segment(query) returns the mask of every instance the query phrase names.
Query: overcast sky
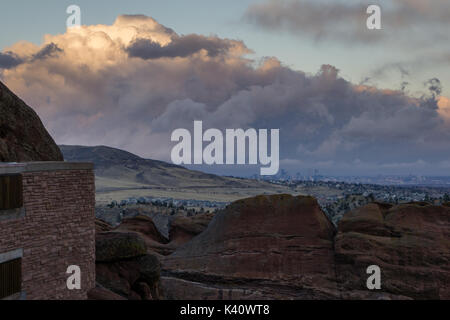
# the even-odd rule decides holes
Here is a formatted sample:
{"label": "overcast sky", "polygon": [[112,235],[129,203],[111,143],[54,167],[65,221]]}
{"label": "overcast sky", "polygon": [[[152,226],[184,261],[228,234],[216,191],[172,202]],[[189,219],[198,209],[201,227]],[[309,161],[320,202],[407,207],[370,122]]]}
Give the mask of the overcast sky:
{"label": "overcast sky", "polygon": [[[21,1],[2,1],[0,16],[0,78],[36,110],[58,143],[93,145],[103,144],[122,148],[146,157],[170,160],[170,131],[177,127],[192,128],[192,120],[204,120],[206,126],[222,128],[280,128],[282,167],[295,172],[315,167],[328,174],[418,173],[447,175],[450,168],[450,69],[450,2],[445,0],[406,0],[374,1],[382,6],[382,30],[368,31],[365,26],[367,3],[356,1],[248,1],[137,1]],[[70,3],[81,6],[83,27],[77,30],[65,31],[66,8]]]}

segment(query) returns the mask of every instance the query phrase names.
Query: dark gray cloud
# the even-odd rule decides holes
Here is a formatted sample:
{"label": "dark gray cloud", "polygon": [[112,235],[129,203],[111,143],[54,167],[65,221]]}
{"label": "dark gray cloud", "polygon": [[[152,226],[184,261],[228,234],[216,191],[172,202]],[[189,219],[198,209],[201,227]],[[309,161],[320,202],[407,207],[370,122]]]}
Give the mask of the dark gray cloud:
{"label": "dark gray cloud", "polygon": [[436,78],[433,78],[425,82],[425,85],[428,89],[432,95],[433,98],[435,98],[441,94],[442,90],[442,85],[440,80]]}
{"label": "dark gray cloud", "polygon": [[8,69],[13,68],[23,63],[23,60],[13,53],[11,52],[0,53],[0,69]]}
{"label": "dark gray cloud", "polygon": [[51,43],[45,46],[35,54],[32,56],[31,60],[35,61],[36,60],[40,60],[45,59],[49,57],[54,57],[59,53],[63,52],[63,50],[53,43]]}
{"label": "dark gray cloud", "polygon": [[438,78],[432,78],[425,82],[424,85],[428,92],[422,95],[421,99],[422,101],[422,106],[425,107],[432,109],[438,109],[438,104],[437,106],[438,98],[441,93],[443,88],[441,82]]}
{"label": "dark gray cloud", "polygon": [[129,53],[130,57],[137,57],[145,59],[156,59],[166,57],[166,58],[187,57],[192,55],[202,50],[206,50],[211,58],[219,55],[224,54],[229,50],[232,45],[232,41],[220,39],[216,37],[210,37],[210,38],[199,35],[191,34],[192,35],[180,36],[174,36],[169,44],[163,46],[157,42],[146,39],[137,39],[125,50]]}
{"label": "dark gray cloud", "polygon": [[319,1],[266,1],[265,3],[252,5],[247,11],[244,17],[246,21],[268,30],[275,31],[285,30],[299,36],[304,35],[309,36],[318,41],[332,38],[339,41],[343,40],[352,41],[358,40],[363,41],[367,41],[379,39],[379,36],[373,32],[366,32],[365,23],[366,16],[364,5],[355,3],[329,3],[324,4]]}
{"label": "dark gray cloud", "polygon": [[[335,1],[281,0],[268,0],[263,3],[255,4],[249,7],[244,16],[244,20],[261,28],[278,32],[284,30],[296,35],[310,37],[318,41],[325,40],[333,40],[337,42],[364,43],[392,40],[398,44],[438,41],[448,41],[449,37],[447,31],[450,26],[450,2],[446,0],[380,0],[375,3],[363,0],[351,1]],[[373,31],[366,29],[366,20],[368,16],[366,10],[370,4],[379,4],[382,9],[382,30]],[[429,34],[433,33],[432,40]]]}
{"label": "dark gray cloud", "polygon": [[59,53],[63,52],[63,50],[59,48],[56,44],[50,43],[44,47],[35,54],[29,57],[23,58],[12,52],[6,52],[4,53],[0,52],[0,69],[9,69],[14,68],[24,63],[29,62],[33,62],[45,59],[49,57],[55,57]]}

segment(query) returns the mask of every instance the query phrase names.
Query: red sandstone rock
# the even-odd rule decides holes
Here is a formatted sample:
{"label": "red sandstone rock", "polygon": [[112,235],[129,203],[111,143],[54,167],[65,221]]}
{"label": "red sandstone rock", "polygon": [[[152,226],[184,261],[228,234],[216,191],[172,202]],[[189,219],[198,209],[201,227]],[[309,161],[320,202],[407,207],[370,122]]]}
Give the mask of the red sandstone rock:
{"label": "red sandstone rock", "polygon": [[[215,217],[206,231],[181,247],[174,253],[163,260],[164,275],[161,280],[167,299],[319,299],[328,298],[351,299],[450,299],[450,207],[416,203],[393,206],[388,204],[374,203],[350,212],[340,221],[337,237],[333,227],[319,208],[315,200],[308,197],[284,196],[257,197],[236,202]],[[369,265],[378,265],[381,269],[381,290],[370,291],[365,284],[369,276],[366,272]]]}
{"label": "red sandstone rock", "polygon": [[[128,271],[125,275],[120,272],[127,269],[120,266],[116,263],[96,263],[96,281],[109,290],[113,292],[122,296],[126,297],[130,294],[131,290],[130,280],[126,278],[130,276]],[[129,267],[128,265],[124,267]]]}
{"label": "red sandstone rock", "polygon": [[[159,283],[160,277],[160,263],[158,257],[147,253],[147,247],[145,242],[139,234],[130,232],[125,233],[121,232],[107,232],[97,234],[96,245],[96,281],[103,287],[121,296],[131,300],[147,300],[154,297],[159,300],[162,296]],[[148,223],[145,219],[140,221]]]}
{"label": "red sandstone rock", "polygon": [[4,84],[0,82],[0,162],[19,162],[42,161],[63,161],[63,157],[61,152],[56,144],[43,125],[38,115],[18,97],[7,88]]}
{"label": "red sandstone rock", "polygon": [[95,221],[95,227],[96,233],[101,233],[110,231],[114,228],[107,223],[101,220],[97,219]]}
{"label": "red sandstone rock", "polygon": [[[337,296],[334,267],[333,237],[335,232],[333,225],[320,209],[316,200],[310,197],[293,197],[289,195],[277,195],[275,196],[263,196],[237,201],[221,212],[213,219],[207,230],[163,260],[163,268],[168,275],[163,279],[164,289],[167,296],[176,299],[184,298],[203,299],[205,291],[214,299],[229,297],[227,289],[232,288],[231,298],[251,297],[288,298],[333,298]],[[174,284],[182,282],[183,286]],[[204,288],[198,291],[199,286]]]}
{"label": "red sandstone rock", "polygon": [[96,265],[96,280],[101,286],[128,299],[136,300],[138,295],[141,300],[161,299],[162,297],[159,281],[160,279],[160,263],[157,257],[153,255],[146,255],[138,258],[112,262],[98,262]]}
{"label": "red sandstone rock", "polygon": [[200,214],[190,217],[178,217],[174,219],[171,223],[170,232],[170,242],[172,246],[178,247],[188,242],[193,238],[203,232],[208,226],[215,214],[209,213],[204,214]]}
{"label": "red sandstone rock", "polygon": [[100,287],[96,287],[88,292],[88,299],[91,300],[125,300],[127,299],[105,288]]}
{"label": "red sandstone rock", "polygon": [[156,253],[160,255],[167,255],[173,253],[175,248],[167,245],[168,241],[165,237],[160,234],[153,221],[150,217],[144,216],[136,216],[138,217],[124,219],[121,225],[113,231],[120,232],[132,232],[138,234],[145,242],[149,250]]}
{"label": "red sandstone rock", "polygon": [[128,219],[124,219],[122,223],[115,231],[128,231],[135,232],[146,238],[163,244],[168,242],[168,240],[162,236],[156,227],[153,221],[150,217],[144,216],[139,216],[132,218]]}
{"label": "red sandstone rock", "polygon": [[[450,267],[450,206],[434,206],[423,203],[396,205],[373,203],[347,213],[340,222],[337,235],[334,227],[320,209],[312,197],[272,196],[262,196],[235,202],[213,219],[206,230],[201,232],[208,224],[209,215],[175,219],[171,224],[170,243],[160,243],[161,239],[149,218],[133,218],[116,231],[127,232],[133,231],[166,249],[179,247],[174,254],[163,258],[164,277],[159,278],[159,263],[156,256],[146,256],[125,261],[97,265],[97,278],[101,284],[130,299],[162,299],[161,283],[166,299],[321,299],[325,298],[352,299],[449,299]],[[369,276],[366,272],[367,267],[373,264],[380,266],[382,271],[382,290],[372,291],[367,289],[366,281]]]}
{"label": "red sandstone rock", "polygon": [[104,233],[96,234],[96,262],[111,262],[138,257],[145,255],[147,251],[147,247],[143,239],[136,233],[131,232],[127,233],[117,232],[108,232]]}
{"label": "red sandstone rock", "polygon": [[[336,238],[336,268],[343,297],[360,299],[364,298],[373,299],[382,294],[395,298],[434,299],[450,299],[450,208],[425,204],[412,204],[400,205],[388,208],[373,204],[356,210],[344,216],[339,225],[339,233]],[[366,287],[366,270],[368,266],[373,264],[381,267],[381,276],[382,290],[374,292],[368,291]]]}
{"label": "red sandstone rock", "polygon": [[146,282],[140,282],[135,285],[135,291],[139,294],[143,301],[144,300],[153,300],[153,299],[150,287],[149,286]]}
{"label": "red sandstone rock", "polygon": [[[200,214],[190,217],[177,217],[170,223],[170,240],[167,239],[158,231],[151,217],[141,215],[131,218],[124,219],[121,225],[114,229],[115,232],[132,232],[137,234],[142,237],[150,251],[162,256],[166,256],[171,254],[180,246],[184,244],[205,230],[210,222],[214,215],[210,213]],[[101,230],[103,225],[99,223],[97,227]]]}

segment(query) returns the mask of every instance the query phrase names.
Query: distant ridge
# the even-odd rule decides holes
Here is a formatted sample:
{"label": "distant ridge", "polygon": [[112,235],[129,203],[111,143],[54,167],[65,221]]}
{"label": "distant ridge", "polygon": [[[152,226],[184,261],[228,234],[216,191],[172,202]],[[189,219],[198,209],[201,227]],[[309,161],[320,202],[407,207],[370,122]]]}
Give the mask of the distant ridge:
{"label": "distant ridge", "polygon": [[121,165],[130,165],[143,164],[156,167],[158,166],[171,167],[181,167],[161,161],[145,159],[138,156],[127,151],[106,146],[96,146],[92,147],[84,146],[77,146],[61,145],[59,146],[63,153],[65,161],[93,162],[95,166],[101,168],[106,166]]}
{"label": "distant ridge", "polygon": [[144,159],[136,155],[126,151],[106,146],[97,146],[93,147],[61,145],[60,147],[66,161],[87,162],[94,162],[97,180],[97,191],[128,189],[136,189],[148,187],[179,188],[215,188],[219,187],[234,188],[243,188],[267,186],[267,183],[252,180],[224,177],[187,169],[183,167],[156,160]]}

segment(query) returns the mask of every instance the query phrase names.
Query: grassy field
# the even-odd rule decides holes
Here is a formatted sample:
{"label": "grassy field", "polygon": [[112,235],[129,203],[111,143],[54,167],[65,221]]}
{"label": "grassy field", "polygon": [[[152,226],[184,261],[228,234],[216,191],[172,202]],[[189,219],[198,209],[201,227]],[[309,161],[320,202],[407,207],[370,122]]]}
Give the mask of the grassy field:
{"label": "grassy field", "polygon": [[114,200],[118,201],[133,197],[173,198],[183,200],[200,200],[207,201],[230,202],[240,199],[263,194],[268,194],[287,193],[294,194],[297,192],[287,187],[274,185],[266,183],[262,184],[257,184],[253,187],[250,185],[244,188],[235,187],[213,186],[170,187],[156,186],[151,186],[143,184],[133,183],[129,181],[123,181],[99,177],[96,180],[97,189],[96,196],[97,204],[101,205],[110,203]]}
{"label": "grassy field", "polygon": [[112,200],[119,201],[134,197],[171,198],[181,200],[192,200],[226,202],[230,202],[240,199],[258,195],[283,193],[297,195],[312,195],[319,198],[339,194],[340,190],[318,187],[299,187],[293,188],[256,180],[219,176],[189,169],[160,161],[142,158],[126,151],[104,146],[91,147],[79,146],[60,146],[66,161],[83,162],[91,162],[95,164],[96,184],[96,199],[98,205],[110,204]]}

